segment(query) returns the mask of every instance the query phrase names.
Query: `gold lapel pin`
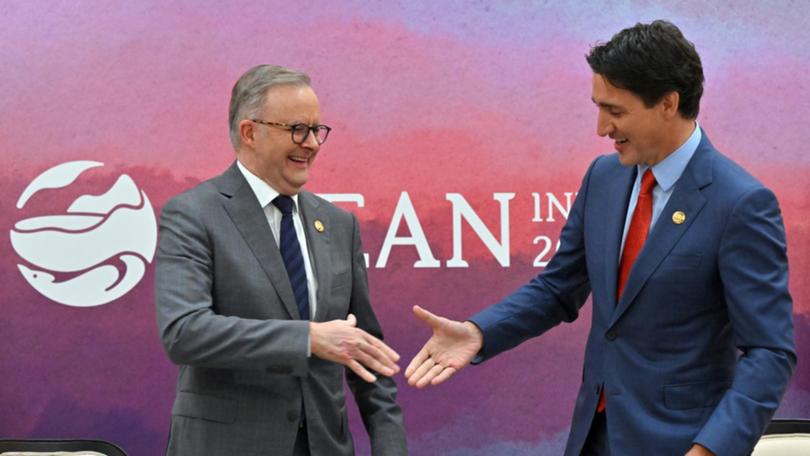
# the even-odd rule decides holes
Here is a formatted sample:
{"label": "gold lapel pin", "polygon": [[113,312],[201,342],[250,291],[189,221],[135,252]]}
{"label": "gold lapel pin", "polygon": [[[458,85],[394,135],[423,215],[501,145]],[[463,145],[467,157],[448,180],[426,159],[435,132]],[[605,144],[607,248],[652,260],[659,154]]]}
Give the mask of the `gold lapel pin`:
{"label": "gold lapel pin", "polygon": [[686,214],[682,211],[675,211],[672,215],[672,220],[675,224],[679,225],[684,223],[686,219]]}
{"label": "gold lapel pin", "polygon": [[320,220],[316,219],[314,222],[314,228],[319,232],[323,232],[325,228],[323,222]]}

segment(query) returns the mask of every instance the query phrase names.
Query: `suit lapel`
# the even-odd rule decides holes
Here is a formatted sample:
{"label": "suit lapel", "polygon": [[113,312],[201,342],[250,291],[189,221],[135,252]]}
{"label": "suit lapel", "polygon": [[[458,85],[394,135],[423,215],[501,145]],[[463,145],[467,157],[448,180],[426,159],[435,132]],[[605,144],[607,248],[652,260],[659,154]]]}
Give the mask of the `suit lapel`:
{"label": "suit lapel", "polygon": [[606,251],[604,260],[605,264],[607,290],[604,302],[613,303],[607,308],[612,312],[616,306],[616,296],[618,265],[624,225],[630,197],[637,172],[637,167],[625,167],[621,166],[616,169],[615,175],[610,177],[610,187],[606,193],[607,206],[604,214],[615,214],[611,216],[605,216],[606,225],[604,230]]}
{"label": "suit lapel", "polygon": [[[711,183],[711,171],[713,148],[704,133],[703,138],[694,155],[676,184],[672,194],[650,233],[631,271],[621,299],[616,307],[610,327],[614,325],[631,304],[649,278],[683,235],[692,225],[707,202],[700,189]],[[672,214],[677,211],[681,211],[686,215],[686,219],[682,224],[673,223]],[[614,271],[619,267],[615,266]]]}
{"label": "suit lapel", "polygon": [[330,243],[331,227],[329,218],[317,198],[309,192],[303,191],[299,194],[298,199],[307,240],[307,244],[311,259],[314,263],[314,272],[318,286],[316,300],[317,298],[316,312],[313,318],[314,321],[324,321],[327,314],[327,304],[326,293],[332,288],[332,273]]}
{"label": "suit lapel", "polygon": [[223,205],[235,225],[270,280],[291,318],[299,320],[299,314],[293,293],[280,252],[267,221],[266,217],[252,190],[235,163],[217,180],[217,185],[221,193],[227,197]]}

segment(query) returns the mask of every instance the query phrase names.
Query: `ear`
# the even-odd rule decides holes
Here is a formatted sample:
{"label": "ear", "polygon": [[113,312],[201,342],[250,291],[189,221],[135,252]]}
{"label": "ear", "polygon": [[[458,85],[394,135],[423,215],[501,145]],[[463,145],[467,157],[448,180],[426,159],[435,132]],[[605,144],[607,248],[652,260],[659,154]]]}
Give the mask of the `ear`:
{"label": "ear", "polygon": [[254,123],[247,119],[245,119],[240,122],[238,126],[240,137],[241,143],[246,146],[253,148],[255,141],[255,136],[256,132]]}
{"label": "ear", "polygon": [[679,107],[680,97],[678,91],[671,91],[664,96],[659,103],[661,110],[662,114],[668,119],[672,119],[680,113],[678,111]]}

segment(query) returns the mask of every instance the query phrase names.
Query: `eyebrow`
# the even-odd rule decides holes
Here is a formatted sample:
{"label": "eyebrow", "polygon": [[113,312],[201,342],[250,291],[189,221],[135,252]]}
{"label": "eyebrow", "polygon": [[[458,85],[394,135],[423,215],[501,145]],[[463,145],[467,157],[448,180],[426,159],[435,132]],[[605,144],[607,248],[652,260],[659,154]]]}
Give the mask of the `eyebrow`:
{"label": "eyebrow", "polygon": [[603,102],[597,102],[595,99],[591,98],[591,101],[596,105],[603,108],[611,109],[624,110],[622,107],[614,104]]}

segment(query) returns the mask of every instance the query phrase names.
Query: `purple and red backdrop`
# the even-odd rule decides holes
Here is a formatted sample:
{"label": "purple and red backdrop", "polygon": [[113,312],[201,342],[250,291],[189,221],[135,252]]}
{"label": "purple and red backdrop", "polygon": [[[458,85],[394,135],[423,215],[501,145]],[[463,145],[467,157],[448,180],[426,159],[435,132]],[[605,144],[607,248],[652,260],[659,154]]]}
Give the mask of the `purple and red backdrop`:
{"label": "purple and red backdrop", "polygon": [[[810,339],[808,193],[807,129],[810,121],[807,75],[810,71],[810,3],[744,1],[726,3],[642,1],[600,2],[463,2],[352,1],[305,4],[256,1],[25,2],[13,0],[0,3],[0,150],[0,212],[6,236],[0,236],[3,316],[0,322],[0,436],[93,437],[112,440],[134,455],[160,455],[167,439],[176,372],[159,343],[154,314],[152,257],[141,252],[146,274],[130,291],[104,305],[81,307],[59,304],[31,287],[18,264],[34,267],[12,244],[13,231],[31,227],[20,220],[56,215],[82,225],[81,217],[105,218],[104,211],[67,215],[78,196],[103,194],[124,174],[148,197],[156,214],[170,197],[224,170],[234,158],[226,130],[230,88],[241,73],[257,63],[275,63],[309,72],[322,105],[322,121],[335,129],[318,157],[308,189],[336,197],[361,220],[372,298],[388,342],[409,361],[430,333],[410,315],[413,303],[459,319],[497,300],[538,273],[553,251],[570,201],[589,162],[612,145],[595,134],[596,111],[590,100],[590,72],[584,58],[590,46],[637,22],[665,18],[678,24],[701,52],[707,81],[699,120],[716,146],[774,189],[780,200],[787,231],[799,366],[777,416],[810,417]],[[440,388],[416,391],[397,376],[413,455],[560,454],[569,428],[591,308],[587,303],[578,319],[478,367],[469,368]],[[42,188],[20,207],[21,195],[40,174],[60,164],[81,160],[100,162],[63,189]],[[113,233],[113,244],[145,239],[135,225]],[[359,454],[368,454],[367,438],[356,415],[351,419]],[[77,274],[40,274],[34,280],[68,280]],[[121,272],[127,265],[109,260]]]}

